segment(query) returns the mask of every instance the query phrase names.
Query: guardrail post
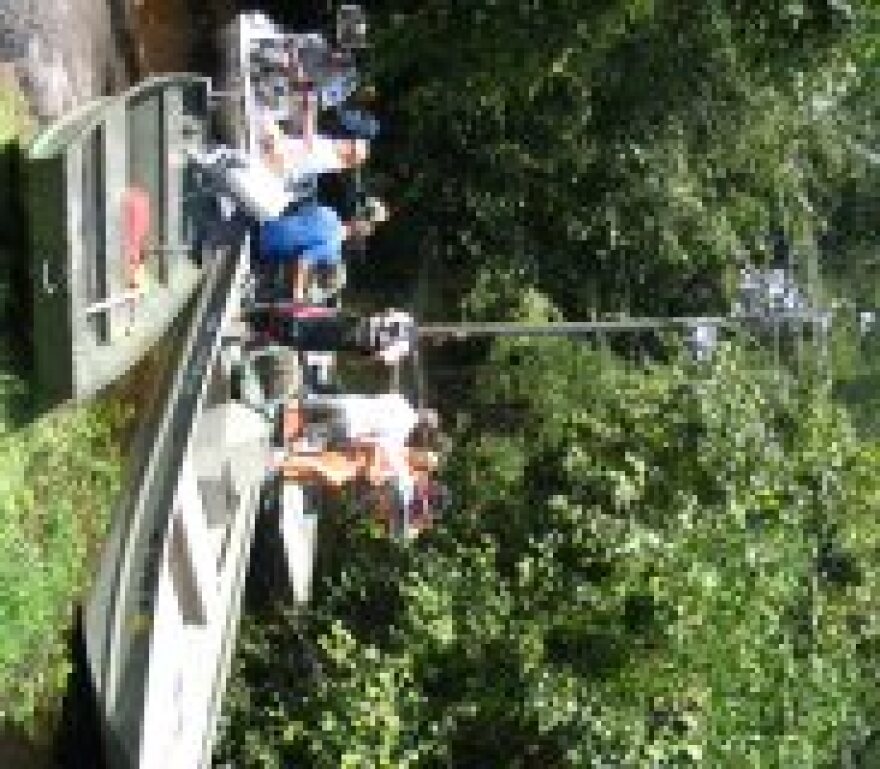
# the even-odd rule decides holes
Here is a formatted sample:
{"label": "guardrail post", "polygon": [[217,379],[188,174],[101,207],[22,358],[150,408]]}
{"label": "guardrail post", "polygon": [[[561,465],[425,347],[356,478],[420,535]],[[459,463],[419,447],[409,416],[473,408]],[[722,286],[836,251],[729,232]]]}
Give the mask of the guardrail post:
{"label": "guardrail post", "polygon": [[[183,174],[187,161],[183,134],[184,118],[183,95],[180,87],[165,90],[162,94],[163,102],[162,112],[164,140],[166,148],[166,165],[164,177],[164,200],[181,200],[183,193]],[[168,206],[161,231],[163,244],[177,244],[181,242],[181,232],[182,220],[180,206]],[[160,257],[164,262],[168,282],[173,283],[177,274],[180,261],[186,255],[166,250]]]}
{"label": "guardrail post", "polygon": [[[106,288],[105,297],[112,297],[127,291],[129,276],[123,246],[123,200],[127,186],[127,131],[125,103],[119,102],[109,107],[104,124],[104,165],[106,210],[105,215],[105,248],[104,265],[106,272],[105,284]],[[130,322],[130,310],[122,305],[110,308],[105,314],[107,327],[107,342],[111,342]]]}
{"label": "guardrail post", "polygon": [[[84,156],[84,145],[79,145],[62,157],[65,170],[62,193],[66,199],[61,211],[66,220],[61,225],[65,236],[64,245],[67,251],[46,250],[41,258],[43,296],[35,301],[35,343],[42,341],[47,349],[41,356],[46,364],[37,368],[42,371],[41,380],[47,382],[55,378],[46,376],[49,370],[59,366],[70,354],[46,344],[44,340],[54,339],[52,330],[41,323],[42,303],[64,308],[64,326],[70,329],[69,341],[73,355],[84,355],[94,343],[94,332],[88,319],[72,310],[89,295],[90,256],[87,251],[85,234],[89,227],[84,211],[83,190],[84,168],[88,160]],[[80,384],[73,372],[71,386],[77,388]],[[41,227],[52,227],[47,221]]]}

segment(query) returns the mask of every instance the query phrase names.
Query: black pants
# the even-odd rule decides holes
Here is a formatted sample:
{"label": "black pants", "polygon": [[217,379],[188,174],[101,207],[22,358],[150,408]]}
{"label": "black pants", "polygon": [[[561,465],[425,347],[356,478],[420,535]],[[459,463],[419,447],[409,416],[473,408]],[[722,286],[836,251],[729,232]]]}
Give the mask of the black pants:
{"label": "black pants", "polygon": [[324,316],[314,317],[297,317],[274,310],[248,312],[248,319],[258,339],[307,352],[353,351],[369,355],[372,351],[366,322],[357,316],[343,313],[332,312]]}

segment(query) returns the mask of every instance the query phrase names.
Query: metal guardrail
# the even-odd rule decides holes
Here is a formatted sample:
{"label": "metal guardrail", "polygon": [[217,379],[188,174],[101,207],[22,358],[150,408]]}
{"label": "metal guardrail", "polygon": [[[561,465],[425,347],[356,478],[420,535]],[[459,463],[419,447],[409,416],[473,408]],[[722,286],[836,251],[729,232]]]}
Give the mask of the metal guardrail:
{"label": "metal guardrail", "polygon": [[[184,309],[171,331],[180,348],[178,363],[166,376],[131,450],[134,464],[118,504],[85,614],[86,651],[99,705],[110,769],[210,767],[216,729],[239,621],[244,584],[269,451],[272,421],[233,401],[223,349],[250,265],[248,237],[232,248],[219,248],[205,262],[194,251],[200,241],[188,209],[196,182],[187,160],[187,149],[206,140],[211,94],[207,78],[171,76],[147,81],[118,98],[99,100],[44,132],[31,149],[35,312],[39,378],[49,398],[86,397],[127,369]],[[156,276],[162,300],[150,308],[143,291],[130,289],[123,256],[124,220],[120,195],[131,186],[149,198],[150,222],[141,252],[159,260]],[[252,89],[237,83],[234,71],[222,96],[235,125],[235,106],[251,116]],[[357,38],[360,21],[352,14],[347,34]],[[144,316],[132,323],[132,307]]]}
{"label": "metal guardrail", "polygon": [[[225,401],[214,393],[224,329],[240,299],[237,289],[247,271],[248,249],[246,241],[240,248],[214,255],[186,324],[179,332],[181,343],[180,365],[170,373],[152,414],[137,439],[133,454],[141,458],[119,503],[86,614],[87,652],[104,720],[110,767],[152,766],[154,751],[165,750],[170,766],[210,766],[210,751],[238,621],[244,572],[247,564],[262,475],[236,496],[236,512],[222,522],[226,533],[215,535],[216,526],[204,521],[219,514],[197,487],[199,480],[197,437],[204,414]],[[193,690],[187,722],[172,730],[161,720],[176,704],[164,689],[176,663],[173,648],[188,641],[192,647],[191,677],[174,685]],[[175,570],[191,573],[182,588]],[[187,542],[185,557],[177,553],[181,537]],[[181,626],[169,637],[168,622]],[[271,427],[267,422],[265,434],[267,445]]]}
{"label": "metal guardrail", "polygon": [[[191,193],[196,181],[185,161],[185,147],[203,145],[207,134],[209,79],[200,76],[183,74],[151,78],[118,96],[97,99],[48,127],[35,138],[27,153],[28,199],[36,377],[41,396],[48,402],[89,397],[126,371],[166,330],[198,285],[201,275],[196,223],[197,211]],[[142,209],[145,264],[153,276],[142,296],[138,296],[133,319],[129,260],[126,256],[126,195],[137,193]]]}

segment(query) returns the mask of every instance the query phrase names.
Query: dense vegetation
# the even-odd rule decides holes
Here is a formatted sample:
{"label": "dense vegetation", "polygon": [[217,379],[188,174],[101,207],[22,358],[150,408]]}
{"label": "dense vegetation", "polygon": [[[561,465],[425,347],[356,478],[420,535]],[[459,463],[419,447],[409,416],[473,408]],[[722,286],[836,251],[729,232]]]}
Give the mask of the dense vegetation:
{"label": "dense vegetation", "polygon": [[337,563],[325,564],[325,587],[310,615],[265,618],[249,632],[232,698],[227,750],[245,766],[737,766],[820,767],[870,722],[877,681],[872,655],[877,631],[877,450],[860,444],[842,413],[826,399],[756,379],[741,356],[731,349],[706,369],[677,364],[648,371],[628,369],[604,354],[562,342],[536,346],[505,345],[494,352],[508,377],[484,382],[485,405],[518,404],[515,422],[476,423],[461,433],[447,473],[458,494],[457,514],[413,549],[397,549],[348,516],[337,522],[347,533]]}
{"label": "dense vegetation", "polygon": [[[394,767],[834,767],[864,758],[877,717],[879,446],[854,424],[836,396],[872,388],[871,371],[845,372],[858,352],[852,340],[833,345],[846,387],[833,389],[823,377],[794,377],[771,357],[731,342],[707,365],[688,363],[668,339],[652,346],[649,364],[628,345],[507,342],[471,351],[481,366],[445,405],[456,440],[445,470],[457,507],[442,526],[410,548],[381,540],[354,506],[330,512],[324,523],[329,544],[314,605],[298,615],[284,606],[254,618],[246,630],[230,695],[223,754],[241,766]],[[874,140],[878,15],[874,3],[641,0],[372,3],[379,34],[372,62],[388,132],[377,159],[381,183],[399,208],[370,261],[351,278],[399,300],[418,295],[424,314],[538,318],[726,310],[738,264],[778,259],[773,244],[785,239],[813,293],[874,301],[872,262],[877,243],[875,176],[862,150]]]}
{"label": "dense vegetation", "polygon": [[67,408],[48,414],[25,427],[0,434],[0,627],[0,718],[28,728],[35,727],[35,719],[55,712],[69,672],[68,645],[74,602],[80,599],[92,576],[121,478],[120,433],[129,420],[129,413],[118,404],[75,409]]}
{"label": "dense vegetation", "polygon": [[376,45],[376,80],[385,99],[390,136],[380,160],[401,211],[385,238],[404,254],[437,253],[445,271],[459,276],[442,308],[449,314],[462,290],[480,275],[478,304],[502,315],[525,286],[547,292],[567,315],[582,317],[592,311],[675,312],[722,308],[730,266],[745,257],[768,259],[768,235],[776,228],[801,250],[809,251],[837,213],[834,235],[841,246],[876,235],[876,221],[839,210],[845,188],[856,198],[872,185],[864,160],[848,149],[853,137],[864,138],[873,106],[871,69],[876,21],[870,3],[846,13],[838,3],[646,2],[614,0],[589,4],[552,0],[540,3],[501,2],[451,6],[444,2],[421,3],[417,12],[395,15]]}

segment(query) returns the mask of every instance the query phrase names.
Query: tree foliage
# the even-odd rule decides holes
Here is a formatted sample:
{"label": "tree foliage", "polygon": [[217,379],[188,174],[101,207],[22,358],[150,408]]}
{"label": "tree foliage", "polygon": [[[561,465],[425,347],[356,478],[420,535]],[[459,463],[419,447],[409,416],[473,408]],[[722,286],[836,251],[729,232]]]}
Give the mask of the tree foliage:
{"label": "tree foliage", "polygon": [[[445,472],[458,504],[452,516],[410,548],[380,541],[355,509],[330,516],[336,559],[323,563],[317,600],[308,612],[262,617],[248,628],[230,694],[223,756],[244,766],[595,767],[830,767],[849,744],[862,742],[877,712],[878,447],[858,434],[828,388],[773,368],[765,357],[730,344],[708,365],[688,364],[663,343],[661,362],[642,366],[581,342],[498,342],[463,392],[469,418],[459,423]],[[441,280],[428,286],[438,312],[485,318],[582,318],[595,312],[680,313],[724,310],[738,260],[770,261],[768,234],[779,232],[802,253],[840,256],[839,285],[855,285],[849,255],[872,256],[876,222],[846,206],[872,190],[873,174],[853,143],[872,139],[877,12],[873,3],[640,0],[572,0],[388,3],[371,4],[380,29],[372,63],[388,130],[377,158],[389,196],[400,205],[364,277],[396,285],[429,256]]]}
{"label": "tree foliage", "polygon": [[[876,619],[878,451],[859,442],[843,414],[828,399],[757,379],[742,355],[730,350],[707,370],[680,364],[639,371],[569,343],[539,345],[505,344],[494,350],[502,379],[484,383],[486,400],[517,401],[525,416],[517,430],[464,429],[447,473],[459,500],[454,516],[417,546],[382,563],[358,557],[329,577],[327,593],[310,616],[270,624],[256,638],[280,632],[287,653],[283,662],[268,644],[246,647],[230,718],[239,731],[227,751],[249,766],[407,766],[711,766],[820,767],[837,754],[843,740],[857,733],[877,681],[867,650],[880,629]],[[312,686],[298,684],[296,698],[269,676],[274,707],[248,708],[250,664],[301,665],[307,647],[313,655]],[[367,527],[354,527],[348,553],[362,550],[374,536]],[[396,606],[372,627],[362,607]],[[374,578],[391,563],[394,580]],[[299,627],[300,643],[290,647],[291,627]]]}
{"label": "tree foliage", "polygon": [[[839,203],[838,191],[854,173],[864,175],[865,160],[852,154],[848,142],[854,131],[864,134],[866,92],[874,90],[872,49],[877,12],[871,3],[798,2],[773,4],[716,0],[704,3],[607,0],[588,4],[559,0],[531,3],[510,0],[459,5],[432,1],[379,14],[381,33],[376,43],[375,78],[386,101],[387,144],[378,158],[401,210],[387,233],[387,249],[413,253],[437,251],[448,280],[456,284],[448,299],[471,288],[476,272],[517,274],[521,285],[539,287],[572,318],[594,311],[668,312],[701,311],[723,306],[728,266],[745,253],[760,259],[769,230],[782,227],[793,241],[809,246]],[[497,318],[512,309],[509,304],[492,308]]]}

